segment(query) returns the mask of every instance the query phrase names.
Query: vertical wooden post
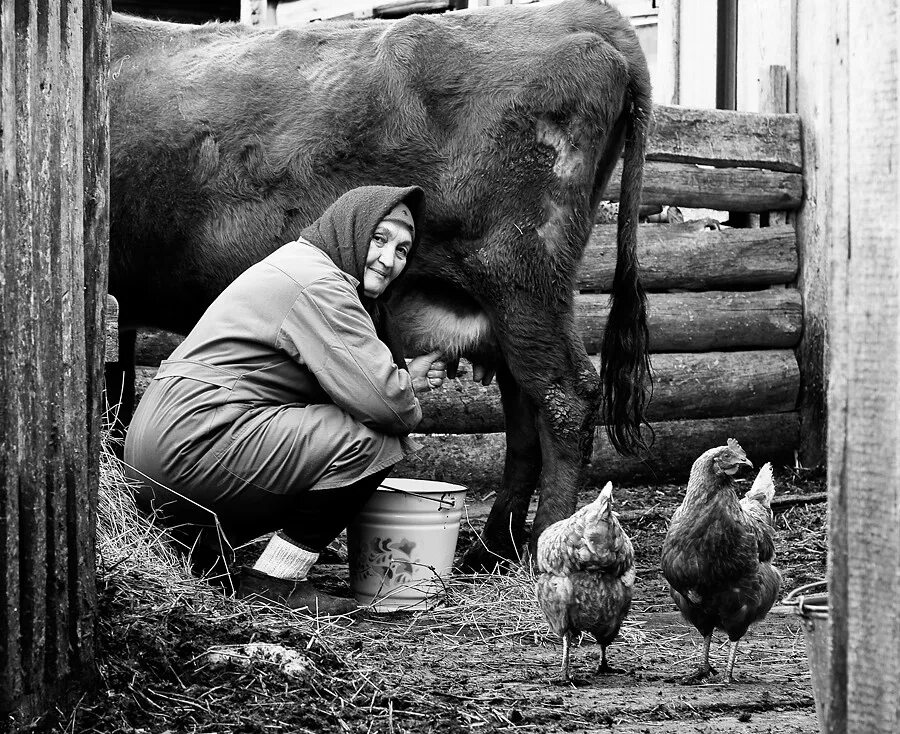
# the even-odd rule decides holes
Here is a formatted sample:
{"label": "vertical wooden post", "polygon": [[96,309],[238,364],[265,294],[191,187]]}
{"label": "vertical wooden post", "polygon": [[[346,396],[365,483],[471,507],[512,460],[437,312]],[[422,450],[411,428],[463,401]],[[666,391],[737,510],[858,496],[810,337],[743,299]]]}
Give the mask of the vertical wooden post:
{"label": "vertical wooden post", "polygon": [[793,0],[794,62],[791,88],[803,125],[804,198],[795,218],[800,266],[798,281],[804,304],[804,328],[797,357],[801,368],[801,390],[799,402],[801,421],[800,461],[807,466],[821,465],[825,460],[826,422],[825,399],[825,352],[828,299],[828,245],[831,240],[833,183],[831,173],[831,101],[839,102],[832,88],[831,63],[834,54],[843,50],[834,43],[835,18],[831,4],[815,0]]}
{"label": "vertical wooden post", "polygon": [[277,0],[241,0],[240,9],[240,22],[247,25],[256,26],[272,26],[276,25],[276,16]]}
{"label": "vertical wooden post", "polygon": [[[786,67],[781,65],[769,65],[760,72],[759,101],[758,108],[761,113],[786,113],[788,101],[788,72]],[[769,211],[768,216],[768,226],[785,225],[788,220],[787,213],[783,211]]]}
{"label": "vertical wooden post", "polygon": [[900,237],[890,214],[900,206],[900,13],[894,0],[877,0],[862,6],[849,0],[831,0],[835,25],[831,38],[832,54],[831,177],[834,185],[831,215],[831,299],[829,312],[829,486],[831,509],[830,597],[832,612],[832,644],[839,660],[833,681],[830,732],[900,732],[900,448]]}
{"label": "vertical wooden post", "polygon": [[680,62],[681,18],[681,0],[669,0],[660,5],[658,17],[657,54],[657,66],[653,88],[654,102],[671,105],[680,105]]}
{"label": "vertical wooden post", "polygon": [[[98,474],[99,398],[102,357],[102,304],[105,300],[108,236],[105,224],[109,169],[102,159],[106,148],[108,107],[106,89],[109,0],[20,0],[0,5],[0,119],[3,177],[0,186],[0,300],[0,570],[0,716],[17,724],[37,718],[74,690],[91,683],[95,676],[93,633],[96,598],[94,582],[94,533]],[[102,205],[85,211],[86,181],[89,199]]]}
{"label": "vertical wooden post", "polygon": [[736,109],[746,111],[758,111],[762,112],[787,111],[781,104],[773,108],[761,107],[760,89],[768,86],[766,76],[773,65],[782,65],[787,69],[791,62],[791,0],[740,0],[738,7],[737,69],[737,102]]}
{"label": "vertical wooden post", "polygon": [[710,11],[715,4],[707,0],[679,0],[679,38],[680,54],[678,88],[678,104],[688,106],[712,109],[716,107],[716,60],[717,52],[714,40],[717,34],[717,15]]}

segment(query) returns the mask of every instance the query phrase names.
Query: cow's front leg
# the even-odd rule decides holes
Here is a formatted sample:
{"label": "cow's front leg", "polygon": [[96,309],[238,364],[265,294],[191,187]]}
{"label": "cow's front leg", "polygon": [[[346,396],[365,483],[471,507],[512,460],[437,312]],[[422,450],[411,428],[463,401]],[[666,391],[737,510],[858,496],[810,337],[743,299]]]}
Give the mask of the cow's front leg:
{"label": "cow's front leg", "polygon": [[124,452],[124,436],[134,411],[136,402],[136,394],[135,390],[136,372],[135,363],[136,329],[119,330],[118,362],[105,364],[105,395],[107,407],[107,418],[109,422],[109,431],[110,445],[115,455],[122,459]]}
{"label": "cow's front leg", "polygon": [[552,524],[571,515],[576,509],[578,493],[584,482],[586,468],[590,462],[600,396],[599,378],[585,355],[575,373],[575,380],[568,390],[559,385],[552,385],[547,389],[539,411],[538,422],[543,464],[540,501],[532,527],[530,547],[532,554],[536,553],[537,541],[541,533]]}
{"label": "cow's front leg", "polygon": [[525,541],[525,522],[531,498],[536,487],[541,468],[541,454],[536,420],[537,412],[533,402],[520,388],[504,362],[498,367],[497,376],[506,422],[506,453],[503,480],[480,538],[464,557],[463,566],[470,570],[491,570],[502,560],[518,558]]}

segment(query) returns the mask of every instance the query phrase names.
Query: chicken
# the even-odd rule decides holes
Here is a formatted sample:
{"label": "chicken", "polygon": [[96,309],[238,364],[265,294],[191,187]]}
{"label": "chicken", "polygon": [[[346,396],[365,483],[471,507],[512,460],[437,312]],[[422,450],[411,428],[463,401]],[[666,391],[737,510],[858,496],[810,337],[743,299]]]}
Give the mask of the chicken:
{"label": "chicken", "polygon": [[536,580],[537,598],[553,632],[561,636],[563,645],[562,680],[569,681],[570,644],[574,633],[591,632],[601,646],[602,658],[599,673],[609,673],[612,669],[608,666],[606,649],[616,637],[630,607],[635,576],[633,546],[612,511],[612,484],[607,483],[596,500],[577,511],[571,516],[548,527],[538,539],[537,552],[538,576]]}
{"label": "chicken", "polygon": [[753,466],[736,440],[728,439],[727,445],[708,450],[694,462],[683,502],[673,515],[662,549],[662,572],[669,585],[671,595],[685,619],[696,627],[704,637],[702,657],[698,670],[683,682],[698,682],[717,673],[709,664],[709,650],[713,632],[717,627],[729,635],[730,648],[725,681],[732,682],[738,643],[752,623],[762,620],[770,610],[780,591],[781,574],[772,564],[774,556],[772,500],[775,490],[771,464],[764,465],[747,493],[739,501],[734,476],[744,466]]}

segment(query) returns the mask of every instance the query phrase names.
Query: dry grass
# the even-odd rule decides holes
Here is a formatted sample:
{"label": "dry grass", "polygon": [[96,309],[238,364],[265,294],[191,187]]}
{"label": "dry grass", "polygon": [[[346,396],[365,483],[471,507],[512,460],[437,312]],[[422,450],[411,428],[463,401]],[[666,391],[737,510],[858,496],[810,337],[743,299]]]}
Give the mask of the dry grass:
{"label": "dry grass", "polygon": [[[463,644],[490,647],[499,640],[526,640],[530,645],[557,644],[534,599],[532,572],[526,564],[514,566],[505,573],[458,575],[446,582],[446,603],[428,612],[370,616],[359,624],[340,617],[314,617],[279,606],[231,598],[189,573],[187,562],[163,529],[137,511],[120,463],[108,449],[103,452],[97,540],[100,607],[99,638],[101,674],[105,690],[96,701],[85,701],[72,713],[65,730],[108,733],[173,725],[172,731],[295,731],[328,729],[403,730],[425,721],[453,729],[497,721],[488,709],[479,714],[477,706],[461,714],[453,701],[440,700],[427,688],[405,679],[402,673],[410,649],[426,645],[438,656]],[[297,652],[304,657],[306,673],[298,676],[259,658],[226,665],[211,665],[207,651],[240,648],[248,642],[263,642]],[[622,634],[627,640],[640,632],[627,624]]]}

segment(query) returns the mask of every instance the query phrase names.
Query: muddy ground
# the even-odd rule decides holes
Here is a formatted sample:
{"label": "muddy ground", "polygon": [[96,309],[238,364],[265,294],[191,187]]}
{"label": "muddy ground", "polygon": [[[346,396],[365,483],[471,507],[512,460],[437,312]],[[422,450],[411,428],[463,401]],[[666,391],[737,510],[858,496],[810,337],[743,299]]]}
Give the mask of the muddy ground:
{"label": "muddy ground", "polygon": [[[802,628],[790,611],[779,606],[742,641],[733,684],[682,685],[680,681],[698,662],[700,635],[677,616],[657,564],[669,516],[682,498],[683,485],[617,486],[616,505],[637,552],[637,579],[631,615],[622,636],[609,650],[610,664],[622,670],[615,675],[597,675],[601,649],[587,640],[572,651],[573,682],[559,684],[560,647],[539,618],[536,624],[522,623],[522,605],[529,606],[527,586],[508,612],[458,624],[430,613],[371,616],[340,632],[231,615],[192,613],[191,604],[154,602],[159,620],[141,611],[118,581],[101,587],[102,690],[64,715],[58,730],[85,732],[343,732],[569,731],[815,733],[817,728]],[[825,576],[825,502],[801,502],[777,510],[777,563],[784,575],[783,592]],[[281,644],[308,654],[312,666],[306,676],[292,677],[266,667],[216,668],[198,661],[212,644],[240,644],[250,639]],[[823,476],[780,468],[777,472],[778,494],[816,496],[825,490]],[[460,548],[472,540],[483,522],[491,499],[473,488],[468,503],[470,524],[461,533]],[[344,564],[317,566],[317,578],[335,591],[349,595]],[[718,634],[711,653],[712,664],[723,670],[728,650],[725,636]],[[585,493],[579,505],[596,495]]]}

